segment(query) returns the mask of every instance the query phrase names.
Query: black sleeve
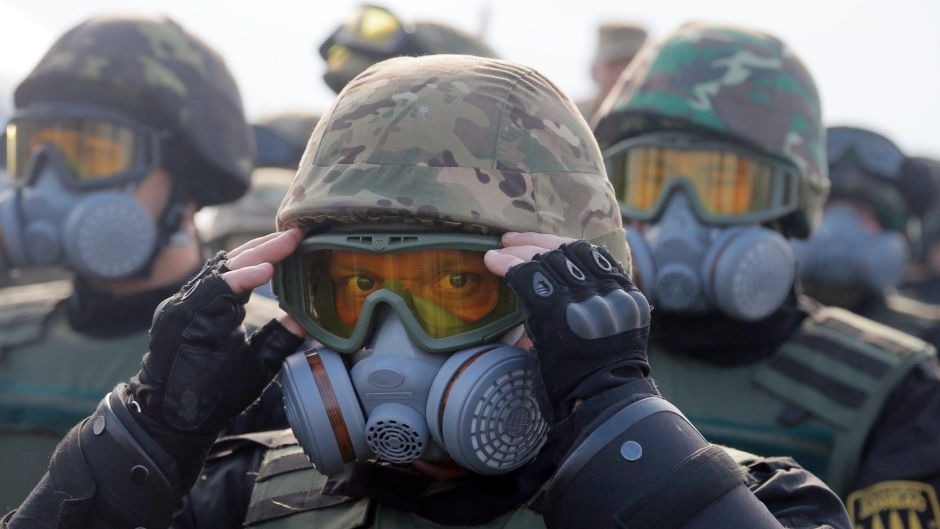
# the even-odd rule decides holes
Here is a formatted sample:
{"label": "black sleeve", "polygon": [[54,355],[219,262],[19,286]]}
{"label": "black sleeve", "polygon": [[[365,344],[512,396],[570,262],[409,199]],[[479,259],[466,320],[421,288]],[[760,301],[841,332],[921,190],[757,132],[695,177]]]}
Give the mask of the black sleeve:
{"label": "black sleeve", "polygon": [[205,464],[195,484],[183,500],[182,508],[175,514],[172,529],[239,529],[243,527],[256,475],[264,452],[264,446],[252,443],[233,449],[220,456],[210,455]]}
{"label": "black sleeve", "polygon": [[781,524],[790,529],[831,529],[849,527],[844,507],[838,496],[817,477],[801,467],[790,457],[774,457],[768,458],[756,457],[742,462],[747,470],[747,486]]}

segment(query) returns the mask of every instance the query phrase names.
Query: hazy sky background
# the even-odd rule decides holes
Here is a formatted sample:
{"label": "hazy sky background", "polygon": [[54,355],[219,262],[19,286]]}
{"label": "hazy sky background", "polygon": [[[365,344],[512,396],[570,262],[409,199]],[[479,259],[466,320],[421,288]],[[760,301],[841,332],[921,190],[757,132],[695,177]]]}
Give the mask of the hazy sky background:
{"label": "hazy sky background", "polygon": [[[458,2],[442,0],[400,0],[386,5],[405,19],[436,19],[474,33],[483,30],[487,41],[505,58],[537,67],[575,98],[591,95],[593,88],[588,71],[596,40],[596,25],[608,21],[643,22],[654,36],[661,36],[688,19],[696,19],[745,25],[776,34],[790,44],[808,64],[822,93],[824,113],[828,123],[868,126],[884,132],[909,152],[940,157],[940,0],[706,0],[658,0],[647,2],[595,0],[469,0]],[[12,88],[31,68],[59,34],[89,16],[114,11],[170,15],[221,51],[239,82],[250,118],[285,110],[324,111],[334,96],[320,79],[324,66],[315,50],[325,37],[359,5],[359,1],[217,0],[0,0],[0,113],[9,108]]]}

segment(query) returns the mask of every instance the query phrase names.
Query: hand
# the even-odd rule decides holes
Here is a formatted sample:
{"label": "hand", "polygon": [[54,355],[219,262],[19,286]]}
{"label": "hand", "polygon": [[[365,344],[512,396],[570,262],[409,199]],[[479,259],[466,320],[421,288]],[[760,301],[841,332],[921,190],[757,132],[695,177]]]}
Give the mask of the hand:
{"label": "hand", "polygon": [[508,233],[503,236],[503,249],[488,251],[484,259],[489,270],[504,277],[527,309],[526,326],[539,359],[542,376],[553,407],[569,409],[576,401],[589,399],[605,390],[633,379],[646,377],[649,372],[646,348],[650,317],[648,302],[626,275],[621,265],[604,249],[585,242],[538,233]]}
{"label": "hand", "polygon": [[277,372],[284,358],[294,352],[305,336],[303,329],[289,317],[268,324],[246,341],[241,323],[245,314],[244,306],[252,289],[267,282],[273,273],[273,265],[292,253],[304,236],[300,229],[294,229],[252,240],[226,255],[221,253],[207,263],[203,270],[176,294],[163,302],[156,310],[150,334],[150,352],[145,355],[140,373],[130,381],[131,392],[142,406],[142,413],[155,427],[196,436],[215,436],[239,413],[255,400]]}

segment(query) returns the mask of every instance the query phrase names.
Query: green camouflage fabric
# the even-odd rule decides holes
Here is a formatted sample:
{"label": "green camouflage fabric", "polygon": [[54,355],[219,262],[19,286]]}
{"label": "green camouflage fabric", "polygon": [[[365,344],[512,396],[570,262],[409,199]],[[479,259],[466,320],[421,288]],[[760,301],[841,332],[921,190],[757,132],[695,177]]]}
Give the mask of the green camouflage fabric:
{"label": "green camouflage fabric", "polygon": [[255,141],[257,153],[255,165],[259,167],[281,167],[287,169],[296,170],[310,136],[320,118],[321,115],[301,112],[292,112],[271,115],[253,124],[252,129]]}
{"label": "green camouflage fabric", "polygon": [[777,38],[751,30],[701,23],[687,23],[658,44],[645,47],[623,75],[594,117],[596,137],[604,149],[624,139],[649,132],[674,130],[695,132],[746,145],[792,164],[800,174],[800,214],[795,218],[794,235],[804,237],[811,233],[813,213],[825,202],[828,186],[824,128],[821,123],[820,100],[812,77],[798,57]]}
{"label": "green camouflage fabric", "polygon": [[332,68],[328,65],[328,71],[323,75],[328,85],[337,93],[350,81],[375,63],[400,55],[420,56],[438,54],[454,54],[493,58],[499,57],[491,47],[480,39],[456,28],[435,22],[418,22],[414,25],[405,49],[391,55],[383,56],[370,55],[350,48],[348,57],[338,67]]}
{"label": "green camouflage fabric", "polygon": [[299,170],[277,215],[280,229],[299,224],[309,231],[321,231],[336,223],[413,223],[478,233],[533,231],[591,240],[604,244],[628,267],[628,256],[617,202],[605,172],[601,154],[588,126],[572,102],[553,83],[531,68],[500,60],[458,55],[435,55],[416,58],[396,58],[373,66],[347,86],[315,129]]}
{"label": "green camouflage fabric", "polygon": [[199,202],[204,205],[228,201],[240,197],[248,187],[253,157],[253,142],[246,122],[237,85],[222,58],[216,51],[168,18],[98,17],[82,23],[60,37],[15,92],[16,107],[55,102],[91,104],[121,111],[152,126],[173,132],[179,141],[174,142],[174,148],[189,149],[196,165],[191,176],[201,179],[190,186]]}

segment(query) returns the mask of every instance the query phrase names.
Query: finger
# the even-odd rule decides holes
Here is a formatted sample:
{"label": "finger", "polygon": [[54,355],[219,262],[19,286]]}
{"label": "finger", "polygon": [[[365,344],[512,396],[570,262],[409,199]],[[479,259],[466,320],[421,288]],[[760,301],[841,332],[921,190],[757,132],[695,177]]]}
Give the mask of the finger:
{"label": "finger", "polygon": [[536,255],[545,253],[551,251],[551,249],[537,246],[513,246],[494,250],[497,252],[503,254],[515,256],[524,261],[529,261]]}
{"label": "finger", "polygon": [[264,284],[270,280],[273,274],[273,265],[267,262],[263,262],[255,265],[240,268],[223,273],[221,276],[235,294],[240,294],[246,291],[251,290]]}
{"label": "finger", "polygon": [[500,277],[504,277],[506,273],[511,267],[524,263],[525,261],[516,256],[502,253],[496,250],[491,250],[484,254],[484,262],[489,271]]}
{"label": "finger", "polygon": [[252,266],[262,263],[276,263],[287,257],[297,248],[303,237],[303,232],[297,227],[279,234],[275,237],[262,243],[255,247],[245,250],[227,261],[226,266],[231,270]]}
{"label": "finger", "polygon": [[504,247],[527,246],[535,246],[545,248],[550,250],[555,249],[563,244],[572,242],[576,239],[567,238],[549,234],[530,232],[508,232],[502,235],[502,243]]}
{"label": "finger", "polygon": [[288,315],[285,315],[279,318],[279,322],[290,332],[296,336],[301,338],[305,338],[309,335],[302,326],[292,317]]}
{"label": "finger", "polygon": [[234,249],[228,251],[228,258],[230,259],[245,251],[255,247],[267,241],[279,236],[282,232],[275,232],[256,238],[242,244]]}

